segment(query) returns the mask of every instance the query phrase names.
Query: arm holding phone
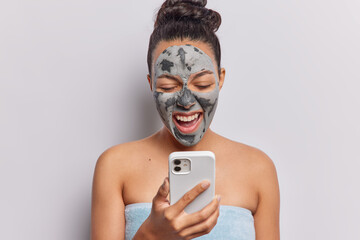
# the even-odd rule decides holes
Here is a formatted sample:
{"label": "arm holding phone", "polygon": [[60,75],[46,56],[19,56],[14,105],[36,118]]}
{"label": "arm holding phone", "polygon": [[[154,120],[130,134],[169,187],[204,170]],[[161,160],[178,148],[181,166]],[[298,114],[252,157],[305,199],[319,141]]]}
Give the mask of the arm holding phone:
{"label": "arm holding phone", "polygon": [[172,206],[167,199],[169,192],[169,182],[168,178],[165,178],[164,182],[160,187],[157,193],[153,199],[153,204],[151,212],[149,216],[139,229],[133,239],[135,240],[150,239],[155,239],[159,240],[164,239],[192,239],[209,233],[216,224],[219,215],[220,197],[216,197],[205,207],[200,211],[190,214],[183,211],[187,205],[191,203],[192,201],[209,187],[209,182],[205,181],[201,182],[188,192],[178,201]]}

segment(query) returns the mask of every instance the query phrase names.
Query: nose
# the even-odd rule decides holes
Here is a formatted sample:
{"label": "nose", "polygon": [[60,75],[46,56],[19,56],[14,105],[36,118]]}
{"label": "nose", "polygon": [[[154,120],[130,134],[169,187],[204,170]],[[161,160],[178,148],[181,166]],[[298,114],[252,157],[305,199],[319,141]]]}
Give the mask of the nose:
{"label": "nose", "polygon": [[181,95],[180,96],[177,101],[177,105],[182,107],[186,109],[190,109],[195,103],[195,98],[189,89],[185,88],[184,88]]}

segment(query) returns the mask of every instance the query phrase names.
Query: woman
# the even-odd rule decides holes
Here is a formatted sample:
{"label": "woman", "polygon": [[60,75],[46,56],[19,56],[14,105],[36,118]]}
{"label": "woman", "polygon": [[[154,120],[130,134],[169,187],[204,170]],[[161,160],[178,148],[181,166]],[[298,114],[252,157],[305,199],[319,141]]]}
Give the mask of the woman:
{"label": "woman", "polygon": [[[222,20],[217,12],[205,8],[206,0],[181,1],[177,0],[166,0],[158,13],[154,30],[150,38],[148,57],[149,74],[147,78],[156,103],[157,109],[164,124],[163,128],[153,135],[138,141],[117,145],[108,149],[99,157],[94,174],[92,210],[92,239],[191,239],[202,236],[200,239],[252,239],[263,240],[279,240],[279,191],[276,170],[272,160],[259,149],[227,139],[213,132],[209,127],[216,109],[219,93],[224,83],[225,71],[220,65],[220,45],[215,33]],[[209,186],[206,181],[201,182],[176,203],[170,206],[167,199],[169,191],[168,170],[168,155],[175,151],[200,151],[205,150],[214,152],[216,156],[216,179],[215,188],[217,196],[204,209],[192,214],[187,214],[183,210],[187,205]]]}

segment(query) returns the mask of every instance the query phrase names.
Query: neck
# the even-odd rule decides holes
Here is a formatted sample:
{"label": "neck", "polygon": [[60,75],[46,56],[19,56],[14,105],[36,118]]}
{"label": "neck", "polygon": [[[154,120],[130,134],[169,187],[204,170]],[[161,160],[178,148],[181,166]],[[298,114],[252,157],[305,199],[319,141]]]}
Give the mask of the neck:
{"label": "neck", "polygon": [[161,145],[172,151],[202,151],[209,150],[213,145],[214,139],[217,135],[209,128],[208,128],[203,137],[196,145],[192,146],[185,146],[178,142],[165,126],[158,132],[158,140],[161,141]]}

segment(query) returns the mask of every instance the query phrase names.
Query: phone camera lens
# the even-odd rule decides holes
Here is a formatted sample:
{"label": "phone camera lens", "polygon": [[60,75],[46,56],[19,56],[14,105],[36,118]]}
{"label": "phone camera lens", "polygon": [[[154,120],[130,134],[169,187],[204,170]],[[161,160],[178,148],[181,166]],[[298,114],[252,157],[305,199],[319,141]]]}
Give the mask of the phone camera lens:
{"label": "phone camera lens", "polygon": [[173,169],[177,172],[179,172],[181,169],[181,167],[177,166]]}
{"label": "phone camera lens", "polygon": [[175,165],[178,165],[182,162],[178,159],[176,159],[174,162]]}

